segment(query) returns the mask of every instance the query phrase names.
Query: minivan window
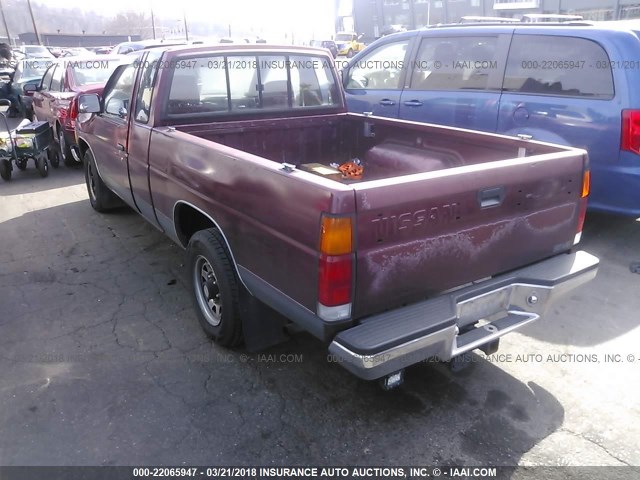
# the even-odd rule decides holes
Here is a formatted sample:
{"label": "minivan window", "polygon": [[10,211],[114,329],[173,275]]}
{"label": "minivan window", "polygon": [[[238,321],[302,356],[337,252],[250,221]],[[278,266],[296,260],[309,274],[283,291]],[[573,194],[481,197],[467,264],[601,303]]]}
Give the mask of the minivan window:
{"label": "minivan window", "polygon": [[499,89],[499,85],[490,85],[491,74],[497,71],[500,63],[497,58],[497,37],[463,37],[428,37],[423,39],[416,59],[412,64],[411,89],[422,90],[480,90]]}
{"label": "minivan window", "polygon": [[409,40],[406,40],[397,42],[385,44],[375,49],[368,54],[353,63],[350,68],[346,84],[346,89],[361,89],[380,90],[399,89],[403,87],[400,83],[401,74],[405,67],[405,58],[409,42]]}
{"label": "minivan window", "polygon": [[508,58],[503,89],[507,91],[534,94],[609,99],[614,96],[613,78],[609,59],[604,49],[594,41],[580,38],[559,36],[525,35],[514,35]]}

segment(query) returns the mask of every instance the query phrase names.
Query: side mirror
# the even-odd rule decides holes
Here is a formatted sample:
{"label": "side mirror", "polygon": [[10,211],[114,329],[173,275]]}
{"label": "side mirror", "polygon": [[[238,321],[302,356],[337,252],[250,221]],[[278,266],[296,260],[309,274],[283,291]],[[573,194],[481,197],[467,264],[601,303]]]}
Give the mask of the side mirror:
{"label": "side mirror", "polygon": [[23,87],[23,93],[28,96],[32,96],[37,90],[37,85],[33,84],[25,84]]}
{"label": "side mirror", "polygon": [[5,114],[3,113],[7,113],[11,106],[11,101],[7,99],[0,99],[0,113]]}
{"label": "side mirror", "polygon": [[78,99],[78,113],[101,113],[100,99],[97,94],[81,94]]}

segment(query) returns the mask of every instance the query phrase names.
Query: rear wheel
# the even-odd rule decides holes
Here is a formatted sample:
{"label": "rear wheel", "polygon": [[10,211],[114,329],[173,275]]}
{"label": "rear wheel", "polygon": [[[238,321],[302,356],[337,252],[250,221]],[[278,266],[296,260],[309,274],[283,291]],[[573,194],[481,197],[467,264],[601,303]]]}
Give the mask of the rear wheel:
{"label": "rear wheel", "polygon": [[101,178],[96,167],[95,160],[89,149],[84,156],[85,178],[88,193],[91,205],[97,212],[105,212],[122,204],[118,197],[107,187]]}
{"label": "rear wheel", "polygon": [[46,154],[42,154],[36,158],[36,165],[39,172],[42,177],[47,177],[49,173],[49,163]]}
{"label": "rear wheel", "polygon": [[8,181],[12,180],[11,179],[11,164],[9,160],[1,160],[0,163],[0,176],[3,180]]}
{"label": "rear wheel", "polygon": [[242,327],[239,304],[239,283],[231,260],[226,248],[224,240],[219,232],[213,228],[195,233],[189,242],[187,250],[187,268],[193,296],[194,304],[200,324],[206,334],[218,344],[228,347],[232,347],[241,343],[243,339]]}
{"label": "rear wheel", "polygon": [[55,146],[51,145],[47,150],[47,156],[53,168],[58,168],[60,163],[60,154],[58,150]]}
{"label": "rear wheel", "polygon": [[23,171],[27,168],[27,164],[28,160],[26,159],[19,159],[16,161],[16,165],[19,170]]}
{"label": "rear wheel", "polygon": [[80,165],[75,160],[72,155],[70,148],[65,136],[64,131],[61,126],[58,126],[58,139],[59,154],[65,165],[65,166],[72,167]]}

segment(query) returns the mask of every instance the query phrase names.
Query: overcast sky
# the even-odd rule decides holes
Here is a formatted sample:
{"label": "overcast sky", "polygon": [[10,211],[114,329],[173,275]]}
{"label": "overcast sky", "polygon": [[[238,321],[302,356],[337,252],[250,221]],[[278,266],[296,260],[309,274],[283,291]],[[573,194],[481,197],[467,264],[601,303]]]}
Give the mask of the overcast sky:
{"label": "overcast sky", "polygon": [[[186,10],[187,18],[202,21],[207,18],[220,23],[242,24],[247,27],[263,25],[269,29],[277,29],[319,35],[332,33],[334,28],[334,0],[176,0],[141,0],[137,1],[127,0],[45,0],[48,6],[73,7],[94,11],[107,15],[115,15],[118,11],[133,10],[139,11],[153,7],[154,13],[162,16],[182,18],[182,8]],[[35,3],[42,0],[31,0]]]}

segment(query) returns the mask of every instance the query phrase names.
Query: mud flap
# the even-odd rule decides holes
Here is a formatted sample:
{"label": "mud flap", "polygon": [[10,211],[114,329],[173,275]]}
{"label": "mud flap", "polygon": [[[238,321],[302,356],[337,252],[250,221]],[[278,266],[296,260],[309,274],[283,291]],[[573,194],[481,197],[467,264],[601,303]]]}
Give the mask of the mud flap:
{"label": "mud flap", "polygon": [[288,320],[280,314],[268,306],[258,300],[247,292],[243,291],[240,297],[240,304],[243,332],[245,347],[248,352],[258,352],[286,341],[290,338],[285,334],[285,326]]}

